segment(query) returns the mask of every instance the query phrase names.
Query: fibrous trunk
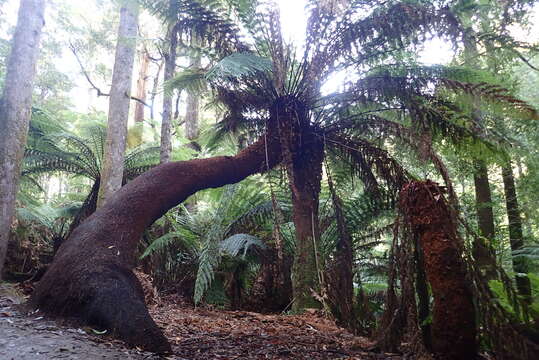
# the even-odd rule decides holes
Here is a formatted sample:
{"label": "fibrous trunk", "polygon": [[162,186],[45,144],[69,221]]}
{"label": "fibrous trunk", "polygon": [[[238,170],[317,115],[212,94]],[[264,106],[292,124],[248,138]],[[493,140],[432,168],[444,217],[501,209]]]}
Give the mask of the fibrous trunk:
{"label": "fibrous trunk", "polygon": [[[512,167],[510,162],[502,167],[502,173],[506,203],[507,215],[509,227],[509,234],[511,250],[514,251],[520,250],[524,244],[523,238],[522,221],[517,196],[514,176]],[[531,288],[530,279],[524,275],[517,275],[516,280],[517,288],[519,293],[524,299],[525,303],[530,303],[531,299]],[[526,259],[522,257],[517,257],[513,259],[513,267],[516,274],[526,274],[528,271],[528,267],[526,263]]]}
{"label": "fibrous trunk", "polygon": [[48,313],[79,317],[92,324],[106,328],[130,344],[155,352],[166,352],[170,350],[169,344],[151,318],[144,304],[143,293],[140,284],[131,271],[136,261],[135,255],[138,243],[144,230],[159,217],[197,191],[208,188],[213,188],[237,182],[252,174],[270,168],[280,161],[279,146],[273,135],[267,134],[268,146],[263,138],[233,157],[220,157],[162,164],[143,174],[116,192],[108,202],[74,230],[72,234],[60,248],[51,266],[37,286],[31,298],[31,304]]}
{"label": "fibrous trunk", "polygon": [[333,314],[340,325],[356,332],[360,330],[354,313],[353,294],[354,289],[353,280],[353,255],[352,238],[347,226],[343,210],[342,201],[336,192],[331,176],[328,175],[328,183],[332,198],[339,237],[336,247],[334,259],[329,266],[328,277],[328,293]]}
{"label": "fibrous trunk", "polygon": [[6,76],[2,96],[0,100],[0,280],[6,255],[12,219],[14,215],[16,195],[18,191],[21,161],[25,147],[31,113],[32,92],[39,49],[39,42],[44,21],[45,0],[21,0],[19,10],[17,24],[13,38],[11,51],[7,63]]}
{"label": "fibrous trunk", "polygon": [[103,205],[122,185],[127,132],[127,125],[129,113],[132,76],[134,62],[136,41],[138,30],[138,5],[133,2],[122,7],[120,11],[120,21],[111,89],[110,93],[107,134],[98,200],[98,207]]}
{"label": "fibrous trunk", "polygon": [[320,234],[318,218],[319,195],[321,185],[322,165],[324,149],[322,140],[310,126],[305,107],[294,99],[283,98],[277,101],[277,112],[276,116],[279,122],[279,133],[284,163],[288,176],[292,199],[293,211],[293,221],[295,226],[296,248],[293,270],[293,286],[294,300],[293,309],[298,310],[321,306],[314,296],[312,292],[318,292],[320,288],[320,266],[317,262],[317,246]]}
{"label": "fibrous trunk", "polygon": [[476,238],[473,245],[473,254],[479,267],[483,272],[486,278],[490,280],[498,278],[497,273],[495,256],[490,245],[495,236],[494,216],[492,206],[492,199],[487,167],[484,161],[476,161],[476,172],[474,175],[474,181],[476,197],[476,206],[478,225],[481,237]]}
{"label": "fibrous trunk", "polygon": [[472,295],[467,283],[465,266],[463,261],[461,248],[452,214],[437,184],[427,181],[425,182],[413,182],[406,185],[401,192],[400,197],[401,212],[405,215],[405,219],[413,234],[418,236],[423,255],[426,275],[432,290],[434,300],[432,324],[432,348],[440,359],[473,359],[477,349],[476,336],[475,313]]}

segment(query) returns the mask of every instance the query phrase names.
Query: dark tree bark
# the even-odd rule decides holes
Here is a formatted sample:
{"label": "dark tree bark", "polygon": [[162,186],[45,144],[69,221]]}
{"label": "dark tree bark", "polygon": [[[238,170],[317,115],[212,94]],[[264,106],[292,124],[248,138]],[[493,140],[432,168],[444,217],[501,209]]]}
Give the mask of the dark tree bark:
{"label": "dark tree bark", "polygon": [[[498,278],[495,255],[492,250],[491,243],[495,236],[495,232],[494,217],[492,207],[491,191],[489,181],[487,164],[481,159],[476,159],[474,163],[475,169],[474,176],[474,180],[476,199],[476,208],[479,231],[481,237],[476,237],[473,244],[473,255],[479,267],[487,279],[494,279]],[[465,30],[463,34],[464,52],[464,59],[467,66],[477,69],[481,68],[476,36],[474,29],[470,25]],[[473,119],[473,131],[479,134],[484,133],[484,120],[478,106],[478,99],[473,99],[474,103],[472,115]],[[462,15],[466,23],[473,24],[472,13],[468,11],[463,13]]]}
{"label": "dark tree bark", "polygon": [[140,283],[131,271],[136,261],[135,255],[138,243],[144,229],[169,210],[197,191],[207,188],[213,188],[237,182],[255,173],[269,169],[280,161],[279,145],[271,129],[267,135],[268,143],[267,148],[264,138],[232,157],[218,157],[180,162],[171,162],[160,165],[140,176],[116,192],[108,202],[74,230],[71,236],[60,248],[51,266],[37,286],[31,298],[31,304],[48,313],[64,316],[76,316],[92,324],[104,327],[128,343],[155,352],[166,352],[170,350],[168,342],[147,312]]}
{"label": "dark tree bark", "polygon": [[429,293],[424,261],[421,246],[417,238],[416,237],[414,252],[416,267],[416,289],[418,304],[417,303],[418,310],[417,314],[424,345],[430,351],[432,351],[432,341],[431,326],[429,322],[427,321],[430,314]]}
{"label": "dark tree bark", "polygon": [[335,256],[333,261],[328,267],[328,293],[331,304],[332,311],[339,324],[357,333],[360,330],[354,312],[353,293],[354,289],[353,280],[353,249],[352,238],[348,229],[343,211],[342,202],[335,189],[331,176],[328,173],[328,183],[333,202],[339,237],[336,247]]}
{"label": "dark tree bark", "polygon": [[432,346],[439,359],[473,359],[477,351],[475,313],[472,295],[466,280],[466,272],[462,257],[462,253],[452,214],[437,184],[428,182],[411,182],[402,189],[400,196],[400,206],[406,221],[414,235],[418,236],[424,259],[426,275],[431,286],[434,302],[432,328]]}
{"label": "dark tree bark", "polygon": [[474,241],[473,248],[473,255],[477,262],[480,268],[484,273],[485,277],[489,280],[498,278],[496,267],[496,263],[495,256],[490,245],[495,236],[495,231],[494,218],[492,206],[492,199],[487,167],[484,161],[476,161],[476,172],[474,175],[474,179],[476,199],[476,208],[479,231],[482,238],[478,238]]}
{"label": "dark tree bark", "polygon": [[313,291],[319,291],[321,283],[319,276],[321,267],[317,258],[317,248],[320,236],[318,217],[319,195],[321,186],[322,166],[324,151],[322,139],[314,133],[314,129],[310,125],[305,106],[295,99],[285,97],[277,100],[276,105],[277,110],[276,117],[279,121],[279,134],[283,156],[283,164],[287,170],[292,197],[293,215],[296,237],[296,249],[293,270],[293,283],[294,301],[293,308],[298,311],[303,309],[320,307],[319,302],[313,297]]}
{"label": "dark tree bark", "polygon": [[[502,173],[506,203],[507,215],[509,227],[509,237],[511,249],[513,252],[522,248],[524,244],[523,237],[522,223],[516,190],[515,180],[511,163],[510,162],[502,167]],[[530,279],[526,276],[516,276],[517,289],[519,293],[524,299],[525,303],[531,303],[531,288]],[[528,267],[524,258],[513,258],[513,268],[516,273],[528,273]]]}
{"label": "dark tree bark", "polygon": [[11,51],[7,62],[6,77],[4,87],[0,101],[0,280],[2,276],[2,271],[6,255],[12,220],[14,215],[16,196],[19,186],[20,166],[25,147],[31,113],[32,92],[39,49],[39,43],[44,22],[45,0],[21,0],[18,15],[18,20],[13,38]]}

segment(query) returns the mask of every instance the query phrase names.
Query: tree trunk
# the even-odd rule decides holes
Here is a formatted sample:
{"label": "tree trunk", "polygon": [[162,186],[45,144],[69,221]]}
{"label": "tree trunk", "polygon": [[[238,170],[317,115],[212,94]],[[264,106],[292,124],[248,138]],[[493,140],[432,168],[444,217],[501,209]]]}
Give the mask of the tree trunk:
{"label": "tree trunk", "polygon": [[71,236],[63,244],[49,269],[36,287],[31,299],[31,304],[48,313],[67,316],[77,316],[92,324],[104,327],[130,344],[155,352],[166,352],[170,350],[170,346],[147,312],[140,284],[131,271],[136,261],[136,249],[144,229],[169,210],[199,190],[218,187],[238,182],[257,172],[265,171],[280,162],[279,144],[273,132],[268,133],[268,147],[263,138],[237,155],[162,164],[138,177],[116,192],[108,202],[74,230]]}
{"label": "tree trunk", "polygon": [[320,236],[318,216],[319,197],[321,182],[324,147],[321,138],[315,134],[310,126],[305,106],[294,99],[282,98],[276,101],[276,117],[279,121],[279,132],[284,163],[287,173],[292,196],[293,214],[293,221],[295,226],[296,244],[296,249],[293,270],[293,287],[294,299],[293,310],[300,311],[307,308],[320,307],[320,303],[313,297],[313,291],[319,291],[321,283],[321,268],[317,256],[317,246]]}
{"label": "tree trunk", "polygon": [[[480,235],[484,238],[476,238],[473,245],[473,255],[483,273],[488,280],[497,278],[496,261],[495,255],[491,248],[491,242],[495,236],[495,232],[494,217],[492,207],[491,191],[489,182],[487,165],[484,160],[476,159],[475,164],[474,180],[476,199],[476,208],[478,225]],[[464,56],[465,64],[470,67],[479,70],[481,67],[475,31],[470,25],[465,31],[463,35],[464,51]],[[484,133],[483,125],[484,121],[477,104],[477,100],[475,98],[474,101],[472,116],[473,120],[473,130],[479,134]],[[466,12],[462,14],[464,21],[469,24],[473,24],[471,12]]]}
{"label": "tree trunk", "polygon": [[14,215],[16,196],[19,186],[20,166],[25,147],[31,113],[32,92],[37,60],[39,52],[39,43],[44,22],[45,0],[21,0],[18,15],[18,20],[13,38],[11,51],[7,63],[6,75],[3,92],[0,101],[0,280],[2,276],[2,272],[10,233],[12,219]]}
{"label": "tree trunk", "polygon": [[[196,150],[200,149],[199,145],[196,142],[196,140],[199,136],[199,96],[196,94],[188,94],[187,97],[186,109],[185,128],[185,134],[187,139],[191,141],[189,146]],[[201,60],[200,55],[195,55],[191,60],[190,66],[194,68],[200,68],[201,64]]]}
{"label": "tree trunk", "polygon": [[416,282],[417,304],[418,312],[417,310],[418,321],[424,345],[430,351],[432,351],[432,343],[431,326],[428,320],[430,313],[430,306],[429,302],[430,298],[429,293],[424,261],[421,246],[416,236],[414,247],[414,255],[416,267]]}
{"label": "tree trunk", "polygon": [[474,175],[474,179],[476,199],[476,207],[479,230],[481,237],[475,240],[473,246],[473,255],[479,267],[483,272],[487,280],[495,279],[498,277],[496,267],[496,260],[490,244],[495,236],[495,228],[490,185],[488,175],[488,170],[484,161],[478,160],[476,163],[476,172]]}
{"label": "tree trunk", "polygon": [[331,304],[332,311],[339,324],[357,333],[360,330],[354,312],[354,307],[353,300],[354,296],[353,275],[353,253],[352,238],[346,224],[345,217],[342,206],[342,201],[336,192],[330,175],[328,173],[328,183],[333,202],[339,237],[336,248],[334,260],[329,267],[328,276],[328,293]]}
{"label": "tree trunk", "polygon": [[[522,248],[524,244],[523,238],[522,221],[517,196],[514,176],[511,162],[502,167],[502,174],[504,185],[504,189],[506,201],[507,215],[509,227],[509,237],[511,249],[513,252]],[[526,276],[518,276],[517,274],[516,279],[517,289],[519,293],[523,298],[525,303],[530,304],[531,302],[531,288],[530,279]],[[528,268],[525,258],[518,257],[513,259],[513,266],[515,273],[528,273]]]}
{"label": "tree trunk", "polygon": [[[146,48],[144,48],[142,53],[140,56],[140,63],[139,76],[137,82],[137,90],[136,97],[146,102],[147,94],[148,72],[150,60],[149,54]],[[137,127],[135,130],[136,131],[134,145],[136,146],[141,145],[143,141],[142,137],[143,133],[143,126],[144,120],[145,106],[141,102],[136,102],[135,107],[134,120]]]}
{"label": "tree trunk", "polygon": [[[165,91],[163,98],[163,107],[161,131],[161,137],[160,160],[161,163],[165,163],[170,161],[172,149],[171,136],[172,114],[173,93]],[[177,38],[176,26],[170,28],[169,35],[170,46],[167,54],[165,54],[164,83],[172,79],[174,76],[176,64]]]}
{"label": "tree trunk", "polygon": [[138,3],[130,2],[120,9],[120,21],[111,89],[110,94],[108,120],[107,135],[98,201],[98,207],[103,206],[122,185],[124,166],[124,160],[127,132],[127,125],[129,113],[131,85],[138,30]]}
{"label": "tree trunk", "polygon": [[473,298],[466,279],[466,273],[455,225],[450,209],[437,184],[428,182],[411,182],[402,189],[400,196],[400,207],[405,219],[413,234],[418,237],[423,254],[426,274],[431,287],[434,300],[432,327],[432,346],[439,359],[474,359],[477,350],[475,316]]}

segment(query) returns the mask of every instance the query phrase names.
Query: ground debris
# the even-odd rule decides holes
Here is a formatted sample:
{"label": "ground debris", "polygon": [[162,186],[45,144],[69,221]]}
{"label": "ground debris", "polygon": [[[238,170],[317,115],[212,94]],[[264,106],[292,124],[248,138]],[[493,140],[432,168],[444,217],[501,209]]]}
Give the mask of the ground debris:
{"label": "ground debris", "polygon": [[345,330],[336,326],[334,322],[317,314],[293,315],[262,314],[244,311],[226,311],[203,307],[196,308],[184,302],[179,296],[162,297],[162,304],[150,308],[150,313],[172,344],[175,355],[189,359],[357,359],[402,359],[398,354],[380,354],[367,351],[373,344],[366,338],[354,336]]}
{"label": "ground debris", "polygon": [[[150,305],[150,313],[172,344],[174,354],[165,358],[174,360],[195,359],[310,359],[402,359],[402,355],[394,354],[375,353],[368,350],[373,344],[366,338],[354,336],[317,313],[307,313],[303,315],[287,315],[265,314],[243,311],[224,311],[205,306],[196,308],[178,296],[161,297]],[[58,323],[43,317],[38,312],[24,313],[13,305],[21,299],[13,299],[13,289],[9,289],[9,296],[5,296],[6,288],[0,295],[0,359],[134,359],[159,359],[155,355],[133,349],[128,349],[119,341],[113,339],[107,334],[100,335],[88,327],[80,328]]]}

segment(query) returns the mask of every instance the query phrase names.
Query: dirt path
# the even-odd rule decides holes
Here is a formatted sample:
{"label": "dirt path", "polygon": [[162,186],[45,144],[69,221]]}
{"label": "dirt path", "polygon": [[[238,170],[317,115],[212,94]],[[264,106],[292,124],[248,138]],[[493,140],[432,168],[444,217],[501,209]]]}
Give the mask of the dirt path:
{"label": "dirt path", "polygon": [[0,360],[32,360],[67,359],[124,359],[128,360],[151,359],[158,359],[151,354],[131,349],[127,349],[118,343],[87,334],[91,329],[72,328],[60,325],[53,321],[45,319],[37,313],[29,315],[24,314],[17,310],[15,306],[25,300],[13,287],[0,284]]}

